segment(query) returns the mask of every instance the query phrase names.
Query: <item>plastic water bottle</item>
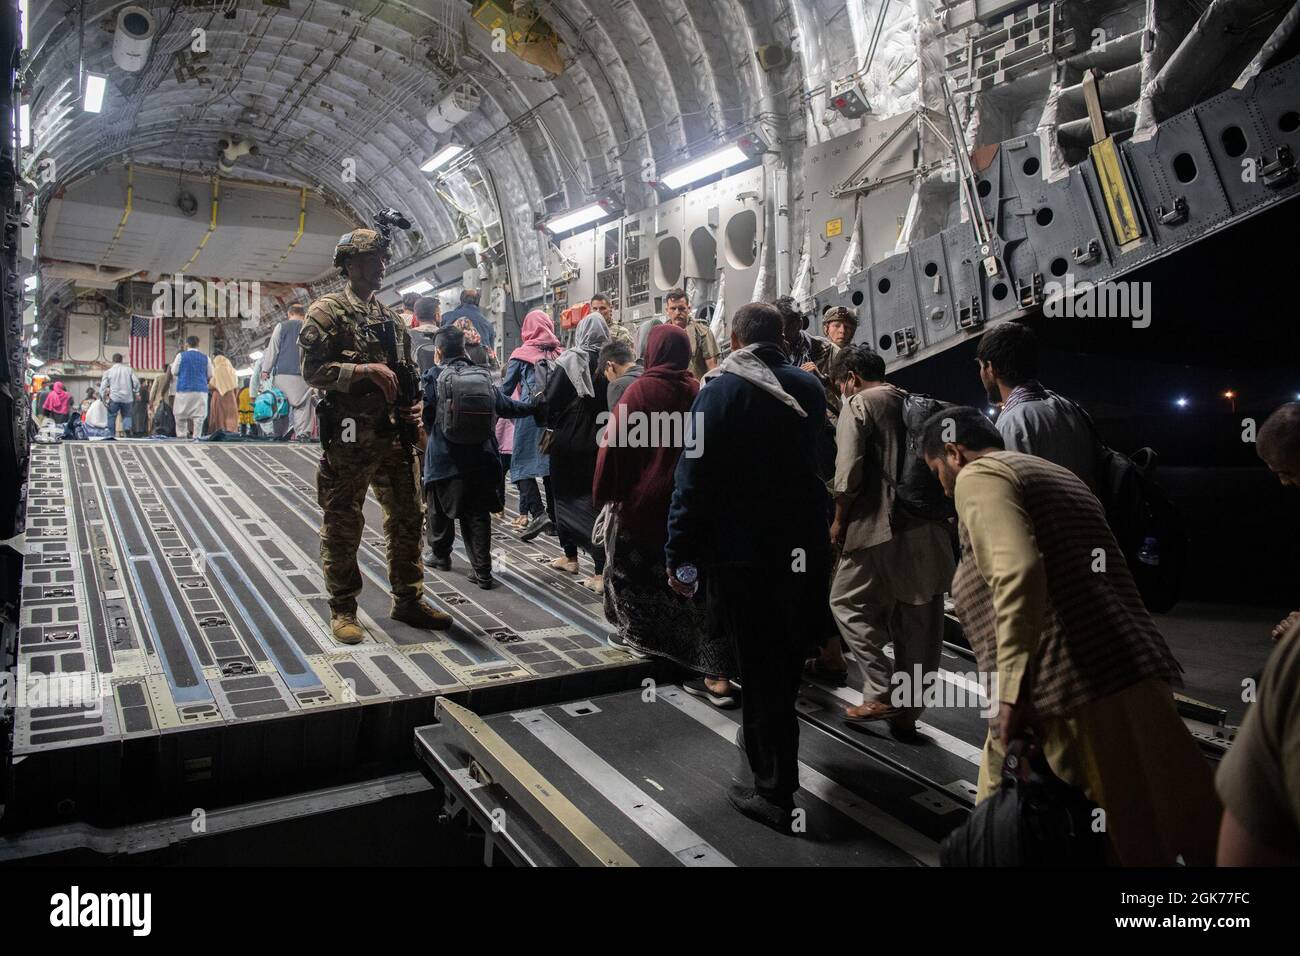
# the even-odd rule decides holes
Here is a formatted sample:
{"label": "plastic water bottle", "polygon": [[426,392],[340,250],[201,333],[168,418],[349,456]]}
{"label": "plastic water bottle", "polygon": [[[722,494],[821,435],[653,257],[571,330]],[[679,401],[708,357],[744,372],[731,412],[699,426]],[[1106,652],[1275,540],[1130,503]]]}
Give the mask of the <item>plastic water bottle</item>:
{"label": "plastic water bottle", "polygon": [[1160,564],[1159,542],[1157,538],[1149,536],[1144,538],[1144,540],[1138,554],[1138,558],[1140,562],[1146,565],[1154,567]]}

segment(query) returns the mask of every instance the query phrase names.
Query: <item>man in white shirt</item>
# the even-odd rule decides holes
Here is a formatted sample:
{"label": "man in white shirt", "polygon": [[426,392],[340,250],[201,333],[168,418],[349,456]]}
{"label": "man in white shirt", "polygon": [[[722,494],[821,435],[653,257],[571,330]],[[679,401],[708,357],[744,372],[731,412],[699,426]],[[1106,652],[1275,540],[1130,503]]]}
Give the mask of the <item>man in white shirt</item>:
{"label": "man in white shirt", "polygon": [[117,435],[117,421],[120,413],[122,431],[129,432],[132,425],[131,413],[133,403],[140,390],[140,383],[132,369],[124,360],[122,354],[117,353],[112,356],[113,365],[103,374],[100,385],[100,395],[107,408],[107,426],[112,434]]}
{"label": "man in white shirt", "polygon": [[187,348],[178,354],[172,363],[171,371],[176,383],[175,390],[174,412],[177,437],[199,438],[202,433],[203,422],[207,416],[209,389],[214,373],[213,363],[209,357],[198,349],[199,341],[198,336],[191,336],[186,339]]}

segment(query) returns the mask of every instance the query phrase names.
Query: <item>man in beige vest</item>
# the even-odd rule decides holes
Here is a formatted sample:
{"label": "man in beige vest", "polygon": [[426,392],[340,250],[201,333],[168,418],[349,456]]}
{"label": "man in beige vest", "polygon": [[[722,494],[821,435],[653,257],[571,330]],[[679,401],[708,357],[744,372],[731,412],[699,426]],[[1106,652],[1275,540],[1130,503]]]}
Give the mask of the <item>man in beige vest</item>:
{"label": "man in beige vest", "polygon": [[[885,361],[867,345],[850,345],[838,354],[831,375],[844,399],[836,430],[837,457],[832,490],[835,497],[835,514],[831,529],[832,545],[842,549],[830,595],[831,609],[841,635],[852,650],[863,672],[863,703],[846,709],[845,718],[854,722],[889,720],[895,732],[907,735],[920,715],[925,675],[937,672],[943,636],[943,596],[952,578],[954,563],[950,539],[942,523],[912,516],[895,500],[894,483],[904,429],[902,413],[906,393],[885,381]],[[894,645],[894,661],[884,654],[888,643]],[[839,649],[833,640],[827,646],[833,656]]]}
{"label": "man in beige vest", "polygon": [[1055,775],[1083,790],[1104,811],[1097,823],[1105,828],[1114,857],[1123,865],[1173,865],[1179,856],[1189,865],[1212,864],[1220,809],[1208,765],[1175,710],[1170,685],[1181,685],[1180,668],[1147,613],[1100,504],[1081,480],[1066,468],[1024,453],[1004,451],[1001,435],[976,408],[946,408],[926,423],[922,447],[924,458],[956,505],[963,554],[951,587],[956,609],[982,675],[990,675],[1000,711],[991,724],[978,781],[979,801],[996,790],[1008,742],[1032,732]]}

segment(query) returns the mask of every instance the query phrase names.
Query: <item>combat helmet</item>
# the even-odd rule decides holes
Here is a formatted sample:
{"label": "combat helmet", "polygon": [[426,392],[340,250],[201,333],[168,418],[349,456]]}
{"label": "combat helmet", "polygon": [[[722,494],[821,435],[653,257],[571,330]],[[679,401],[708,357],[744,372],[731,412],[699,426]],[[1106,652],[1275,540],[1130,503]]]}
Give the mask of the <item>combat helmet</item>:
{"label": "combat helmet", "polygon": [[375,251],[386,252],[387,244],[379,232],[368,228],[359,228],[341,236],[334,249],[333,266],[340,269],[344,260],[353,255]]}

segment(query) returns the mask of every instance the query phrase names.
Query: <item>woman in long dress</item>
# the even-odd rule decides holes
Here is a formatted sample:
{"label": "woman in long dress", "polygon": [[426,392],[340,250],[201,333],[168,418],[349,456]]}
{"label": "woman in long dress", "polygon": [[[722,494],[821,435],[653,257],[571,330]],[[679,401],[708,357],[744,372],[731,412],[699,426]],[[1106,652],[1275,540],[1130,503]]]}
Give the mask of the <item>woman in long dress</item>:
{"label": "woman in long dress", "polygon": [[218,431],[237,433],[239,425],[238,400],[238,382],[236,371],[228,358],[224,355],[217,355],[213,362],[214,371],[211,389],[211,400],[209,412],[208,434],[213,434]]}
{"label": "woman in long dress", "polygon": [[605,615],[618,629],[618,642],[634,650],[667,658],[718,681],[739,674],[730,644],[710,637],[703,594],[686,602],[668,586],[664,558],[669,508],[674,488],[674,474],[685,443],[660,441],[657,446],[626,447],[616,440],[621,428],[645,427],[654,415],[658,421],[675,420],[683,431],[669,430],[668,435],[683,435],[700,384],[688,369],[691,353],[688,333],[671,324],[662,324],[651,330],[646,342],[645,373],[628,387],[610,417],[605,439],[598,453],[593,495],[597,506],[609,505],[612,511],[606,531]]}
{"label": "woman in long dress", "polygon": [[596,513],[592,499],[592,485],[596,465],[598,418],[608,411],[606,392],[608,381],[596,371],[600,349],[609,339],[608,327],[599,315],[593,314],[583,319],[577,328],[573,347],[560,356],[557,370],[548,383],[546,391],[546,424],[553,434],[549,448],[550,470],[560,542],[571,565],[565,570],[577,574],[576,548],[586,550],[592,557],[595,573],[581,582],[586,588],[601,593],[606,551],[592,540]]}

